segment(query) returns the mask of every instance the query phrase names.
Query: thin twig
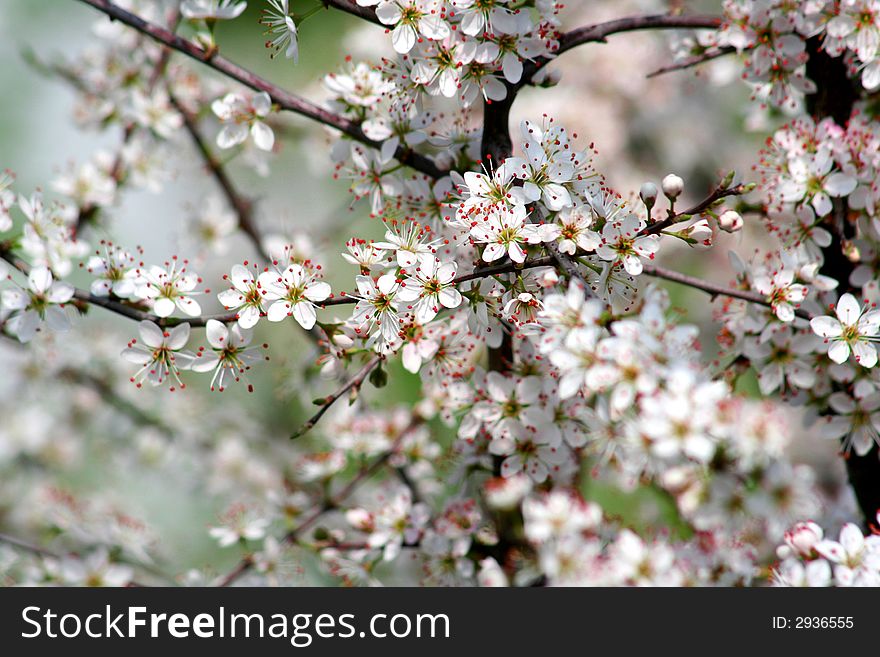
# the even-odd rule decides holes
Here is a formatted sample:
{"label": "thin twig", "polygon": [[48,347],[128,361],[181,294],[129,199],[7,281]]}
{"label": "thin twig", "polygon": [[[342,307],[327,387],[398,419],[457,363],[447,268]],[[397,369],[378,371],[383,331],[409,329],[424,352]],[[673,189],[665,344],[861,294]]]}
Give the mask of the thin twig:
{"label": "thin twig", "polygon": [[172,105],[182,117],[185,128],[197,149],[206,167],[221,189],[228,202],[235,212],[237,217],[239,227],[248,237],[264,259],[272,261],[264,247],[253,218],[253,203],[239,192],[228,175],[222,163],[214,156],[201,133],[195,117],[185,108],[169,90],[169,99]]}
{"label": "thin twig", "polygon": [[380,356],[374,356],[349,380],[341,387],[330,395],[324,398],[318,411],[290,437],[293,439],[297,439],[309,431],[319,422],[322,417],[336,401],[350,390],[358,391],[370,374],[381,362]]}
{"label": "thin twig", "polygon": [[107,403],[139,425],[155,427],[167,435],[173,435],[176,431],[159,418],[153,416],[118,394],[110,383],[88,372],[72,367],[65,367],[58,372],[57,377],[92,390],[99,394],[103,402]]}
{"label": "thin twig", "polygon": [[42,557],[47,557],[56,559],[61,558],[55,552],[43,547],[4,533],[0,533],[0,542],[5,543],[14,547]]}
{"label": "thin twig", "polygon": [[743,195],[749,191],[749,186],[740,184],[730,187],[724,185],[720,185],[708,196],[703,200],[692,207],[678,213],[670,211],[665,219],[648,225],[642,234],[656,234],[670,226],[700,214],[706,211],[718,201],[726,197]]}
{"label": "thin twig", "polygon": [[735,48],[727,46],[724,47],[712,49],[700,54],[691,56],[669,65],[657,69],[647,75],[646,78],[652,78],[676,71],[685,70],[736,52]]}
{"label": "thin twig", "polygon": [[[643,265],[643,274],[679,283],[706,292],[713,296],[725,296],[740,299],[749,302],[772,308],[773,304],[767,297],[756,292],[735,289],[708,282],[696,277],[670,270],[654,265]],[[805,311],[799,308],[795,310],[795,315],[801,318],[809,320],[811,316]]]}
{"label": "thin twig", "polygon": [[603,43],[612,35],[631,31],[655,29],[717,29],[722,23],[721,17],[706,15],[689,15],[660,14],[656,15],[641,15],[625,17],[574,29],[562,35],[558,50],[550,57],[541,57],[526,64],[518,87],[530,84],[534,75],[557,56],[580,45],[593,42]]}
{"label": "thin twig", "polygon": [[[381,145],[367,137],[358,124],[291,93],[212,51],[206,50],[162,27],[151,23],[107,0],[78,0],[148,36],[254,90],[268,93],[273,102],[282,109],[296,113],[338,130],[356,140],[379,150]],[[446,174],[431,159],[400,146],[394,156],[402,163],[433,178],[441,177]]]}

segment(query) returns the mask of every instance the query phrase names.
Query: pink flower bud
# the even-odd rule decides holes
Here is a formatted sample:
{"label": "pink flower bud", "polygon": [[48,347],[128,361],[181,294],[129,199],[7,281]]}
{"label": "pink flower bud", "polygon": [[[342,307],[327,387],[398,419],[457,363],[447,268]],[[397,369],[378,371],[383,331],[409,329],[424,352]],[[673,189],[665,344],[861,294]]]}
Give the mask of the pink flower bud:
{"label": "pink flower bud", "polygon": [[732,210],[728,210],[721,214],[718,219],[719,228],[727,232],[732,233],[739,231],[743,226],[743,220],[740,214]]}
{"label": "pink flower bud", "polygon": [[812,554],[815,545],[824,538],[823,530],[815,522],[799,522],[786,532],[784,539],[786,544],[796,553],[802,556],[808,556]]}

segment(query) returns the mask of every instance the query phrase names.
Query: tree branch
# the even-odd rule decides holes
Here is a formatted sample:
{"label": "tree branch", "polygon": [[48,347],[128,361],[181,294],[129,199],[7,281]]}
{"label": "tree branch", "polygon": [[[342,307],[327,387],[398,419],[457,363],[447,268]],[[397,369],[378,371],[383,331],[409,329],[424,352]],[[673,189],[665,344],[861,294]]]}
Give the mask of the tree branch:
{"label": "tree branch", "polygon": [[[663,268],[655,265],[643,265],[643,274],[679,283],[708,293],[714,297],[720,295],[739,299],[772,308],[772,304],[764,295],[754,292],[730,288],[705,281],[699,278]],[[798,317],[809,320],[811,316],[803,310],[798,309],[794,311]]]}
{"label": "tree branch", "polygon": [[690,15],[659,14],[655,15],[641,15],[625,17],[574,29],[562,35],[559,47],[553,57],[541,57],[525,65],[522,77],[517,87],[530,84],[534,75],[557,56],[580,45],[587,43],[604,43],[608,37],[616,34],[633,31],[655,29],[717,29],[722,23],[721,17],[706,15]]}
{"label": "tree branch", "polygon": [[323,400],[319,409],[313,416],[292,435],[290,439],[297,439],[312,429],[335,402],[350,390],[358,391],[370,374],[381,362],[380,356],[374,356],[348,381],[340,388]]}
{"label": "tree branch", "polygon": [[656,234],[676,223],[687,220],[706,211],[720,200],[727,197],[743,195],[750,191],[750,186],[741,184],[730,187],[723,183],[710,193],[710,195],[692,207],[687,209],[682,212],[676,213],[671,210],[668,212],[668,216],[664,219],[648,225],[642,234]]}
{"label": "tree branch", "polygon": [[[107,0],[79,0],[105,14],[113,20],[117,20],[140,32],[254,90],[268,93],[273,102],[282,109],[296,113],[338,130],[356,140],[376,149],[380,148],[380,144],[369,139],[355,122],[335,114],[289,92],[250,71],[219,55],[205,50],[185,39],[160,26],[153,24]],[[395,155],[400,162],[433,178],[442,177],[446,172],[438,168],[431,159],[400,146]]]}
{"label": "tree branch", "polygon": [[239,229],[246,234],[260,254],[264,259],[271,262],[271,258],[265,249],[253,218],[253,206],[252,201],[244,197],[235,187],[222,164],[212,153],[200,131],[194,116],[180,104],[176,97],[169,91],[169,98],[171,103],[181,116],[186,130],[190,136],[206,167],[221,189],[228,202],[235,212],[238,220]]}
{"label": "tree branch", "polygon": [[376,16],[374,8],[368,7],[363,7],[359,5],[353,0],[320,0],[325,7],[329,9],[332,8],[337,9],[368,21],[387,29],[389,27],[381,23]]}
{"label": "tree branch", "polygon": [[672,64],[657,69],[647,75],[646,78],[653,78],[671,72],[685,70],[736,52],[735,48],[728,46],[723,48],[712,49],[700,54],[689,57]]}

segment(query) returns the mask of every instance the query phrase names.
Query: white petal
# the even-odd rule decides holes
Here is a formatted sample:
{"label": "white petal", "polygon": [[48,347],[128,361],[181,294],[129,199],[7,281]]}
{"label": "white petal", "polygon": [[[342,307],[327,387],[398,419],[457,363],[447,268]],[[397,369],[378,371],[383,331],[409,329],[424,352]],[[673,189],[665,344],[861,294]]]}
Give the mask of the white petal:
{"label": "white petal", "polygon": [[274,144],[274,134],[271,128],[262,121],[255,121],[251,128],[251,133],[254,139],[255,145],[260,149],[266,151],[272,151]]}
{"label": "white petal", "polygon": [[229,335],[226,326],[221,322],[212,319],[207,321],[206,326],[206,337],[210,345],[215,348],[220,349],[225,348]]}

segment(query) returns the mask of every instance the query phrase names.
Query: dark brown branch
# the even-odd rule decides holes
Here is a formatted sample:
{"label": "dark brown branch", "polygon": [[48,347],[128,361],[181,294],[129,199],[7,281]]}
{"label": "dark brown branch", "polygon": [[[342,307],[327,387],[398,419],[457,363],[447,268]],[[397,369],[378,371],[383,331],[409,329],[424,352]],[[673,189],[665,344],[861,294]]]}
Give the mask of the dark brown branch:
{"label": "dark brown branch", "polygon": [[292,435],[290,439],[297,439],[312,429],[335,402],[345,394],[351,390],[358,391],[372,371],[380,364],[381,360],[380,356],[374,356],[348,381],[341,387],[323,400],[319,409],[315,414]]}
{"label": "dark brown branch", "polygon": [[[817,38],[807,40],[807,50],[809,57],[806,67],[807,76],[816,83],[816,92],[807,96],[807,110],[818,122],[829,116],[840,126],[846,126],[852,114],[855,105],[862,95],[861,85],[850,77],[843,57],[832,57],[823,49],[821,41]],[[856,264],[845,255],[846,242],[854,238],[856,231],[855,226],[847,219],[848,205],[845,199],[834,199],[834,211],[822,220],[822,224],[832,235],[832,243],[823,250],[824,263],[820,272],[839,282],[837,290],[840,294],[856,291],[849,282]],[[865,528],[875,520],[880,504],[880,462],[877,445],[873,445],[867,453],[861,456],[853,452],[846,455],[845,462],[848,478],[863,516]],[[833,381],[834,390],[844,390],[846,385]]]}
{"label": "dark brown branch", "polygon": [[666,74],[671,72],[685,70],[736,52],[736,49],[732,47],[723,47],[721,48],[712,49],[700,54],[691,56],[672,64],[657,69],[647,75],[646,78],[652,78]]}
{"label": "dark brown branch", "polygon": [[337,9],[368,21],[387,29],[388,27],[381,23],[376,16],[374,8],[368,7],[363,7],[359,5],[353,0],[320,0],[325,7],[329,9],[332,8]]}
{"label": "dark brown branch", "polygon": [[205,166],[221,189],[227,201],[236,214],[239,227],[249,238],[254,246],[265,260],[272,261],[265,249],[253,218],[253,206],[252,201],[246,198],[238,191],[228,175],[222,163],[214,156],[201,133],[195,117],[181,105],[175,96],[169,91],[170,102],[180,114],[183,120],[184,126],[204,162]]}
{"label": "dark brown branch", "polygon": [[641,15],[625,17],[574,29],[562,35],[559,47],[553,57],[542,57],[526,64],[518,87],[530,84],[534,75],[557,56],[580,45],[588,43],[604,43],[611,35],[633,31],[655,29],[717,29],[722,23],[721,17],[705,15],[689,15],[660,14],[656,15]]}
{"label": "dark brown branch", "polygon": [[[653,265],[643,265],[643,274],[679,283],[708,293],[714,297],[720,295],[739,299],[772,308],[772,304],[764,295],[754,292],[732,288],[711,283],[702,279]],[[798,317],[809,320],[810,316],[806,311],[796,308],[795,313]]]}
{"label": "dark brown branch", "polygon": [[721,184],[704,199],[692,207],[687,209],[682,212],[676,213],[670,210],[666,218],[651,224],[642,232],[645,234],[656,234],[677,223],[687,220],[708,210],[720,200],[727,197],[734,196],[739,196],[748,193],[751,188],[749,185],[740,184],[729,187],[725,184]]}
{"label": "dark brown branch", "polygon": [[[208,51],[169,31],[121,8],[108,0],[79,0],[105,14],[113,20],[117,20],[181,53],[254,90],[268,93],[273,102],[282,109],[296,113],[335,129],[373,148],[379,148],[380,144],[369,139],[355,122],[335,114],[289,92],[248,70],[213,52]],[[395,155],[400,162],[433,178],[445,175],[432,160],[400,146]]]}

